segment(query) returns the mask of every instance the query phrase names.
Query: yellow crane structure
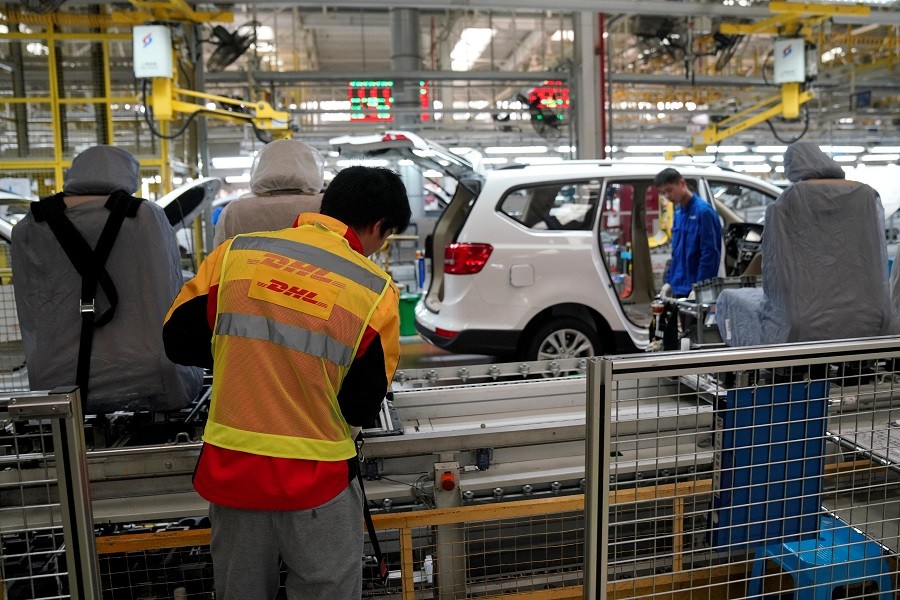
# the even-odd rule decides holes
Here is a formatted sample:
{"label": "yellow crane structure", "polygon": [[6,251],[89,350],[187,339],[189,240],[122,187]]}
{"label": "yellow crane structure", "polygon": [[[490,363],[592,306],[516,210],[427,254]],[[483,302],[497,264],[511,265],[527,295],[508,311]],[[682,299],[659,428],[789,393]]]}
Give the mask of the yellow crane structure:
{"label": "yellow crane structure", "polygon": [[[707,146],[717,144],[754,126],[779,116],[789,120],[799,118],[800,107],[814,98],[814,92],[799,81],[782,83],[780,92],[722,120],[710,124],[702,131],[692,137],[691,146],[680,151],[666,152],[666,158],[670,159],[677,155],[705,154]],[[730,35],[775,35],[781,38],[801,38],[814,42],[814,28],[831,18],[839,15],[866,16],[870,14],[870,7],[862,5],[835,5],[773,1],[768,4],[773,16],[755,23],[721,23],[720,32]]]}

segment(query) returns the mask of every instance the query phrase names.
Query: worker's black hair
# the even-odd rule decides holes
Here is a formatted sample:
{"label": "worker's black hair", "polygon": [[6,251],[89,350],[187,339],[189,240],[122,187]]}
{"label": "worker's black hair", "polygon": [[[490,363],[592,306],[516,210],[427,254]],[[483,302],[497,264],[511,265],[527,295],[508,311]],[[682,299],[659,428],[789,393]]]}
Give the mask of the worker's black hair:
{"label": "worker's black hair", "polygon": [[654,185],[658,188],[665,184],[676,184],[681,181],[683,177],[680,172],[675,169],[670,167],[664,169],[657,174],[654,179]]}
{"label": "worker's black hair", "polygon": [[352,166],[341,170],[329,184],[323,195],[320,212],[325,215],[335,218],[352,228],[363,228],[368,227],[382,220],[381,233],[399,233],[406,229],[410,222],[411,214],[407,192],[399,175],[390,169],[378,167]]}

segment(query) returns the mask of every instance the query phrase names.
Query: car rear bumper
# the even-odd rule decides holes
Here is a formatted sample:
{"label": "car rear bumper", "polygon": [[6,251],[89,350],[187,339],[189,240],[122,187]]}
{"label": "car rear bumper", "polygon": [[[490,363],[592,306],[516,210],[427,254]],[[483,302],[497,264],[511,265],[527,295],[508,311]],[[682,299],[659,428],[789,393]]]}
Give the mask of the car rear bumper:
{"label": "car rear bumper", "polygon": [[463,353],[495,355],[500,356],[511,355],[516,352],[521,334],[521,331],[499,330],[482,330],[470,329],[462,331],[452,337],[447,337],[440,335],[424,326],[417,320],[416,329],[421,336],[434,345],[453,353]]}

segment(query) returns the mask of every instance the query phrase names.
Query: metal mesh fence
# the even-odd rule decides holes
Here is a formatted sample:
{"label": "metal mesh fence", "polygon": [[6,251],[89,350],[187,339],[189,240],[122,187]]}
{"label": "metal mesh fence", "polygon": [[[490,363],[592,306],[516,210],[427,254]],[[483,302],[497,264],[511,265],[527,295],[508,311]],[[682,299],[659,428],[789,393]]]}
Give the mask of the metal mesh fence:
{"label": "metal mesh fence", "polygon": [[68,598],[62,525],[56,491],[56,476],[53,464],[53,441],[50,425],[38,422],[4,424],[10,437],[4,436],[0,465],[0,587],[8,600],[29,600],[57,598]]}
{"label": "metal mesh fence", "polygon": [[21,333],[16,308],[10,263],[10,247],[8,242],[0,240],[0,392],[24,390],[28,389],[27,373],[24,367],[25,363]]}
{"label": "metal mesh fence", "polygon": [[[898,520],[900,415],[894,359],[899,353],[888,343],[869,342],[868,349],[852,343],[811,345],[776,349],[683,354],[645,359],[611,359],[605,373],[605,401],[609,407],[606,447],[598,446],[597,467],[608,446],[608,469],[597,469],[597,534],[605,527],[606,542],[595,545],[603,566],[596,578],[596,596],[674,598],[680,589],[690,589],[693,597],[726,598],[892,598],[897,585]],[[607,496],[611,499],[633,495],[636,502],[624,506],[601,503]]]}

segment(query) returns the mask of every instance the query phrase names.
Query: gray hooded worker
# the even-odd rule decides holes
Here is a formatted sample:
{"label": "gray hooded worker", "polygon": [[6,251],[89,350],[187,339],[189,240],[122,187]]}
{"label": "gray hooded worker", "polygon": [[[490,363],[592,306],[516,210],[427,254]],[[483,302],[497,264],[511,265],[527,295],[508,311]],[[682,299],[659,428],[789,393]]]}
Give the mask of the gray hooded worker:
{"label": "gray hooded worker", "polygon": [[264,146],[256,156],[251,169],[250,193],[229,204],[221,213],[215,227],[214,246],[218,246],[227,239],[239,234],[260,231],[272,231],[292,227],[298,215],[305,212],[319,212],[322,196],[324,161],[318,151],[300,140],[275,140]]}
{"label": "gray hooded worker", "polygon": [[[64,179],[63,192],[34,203],[29,213],[13,228],[11,248],[16,301],[31,390],[77,384],[87,387],[85,413],[105,414],[118,410],[168,411],[184,408],[197,396],[202,385],[203,369],[174,365],[163,352],[162,325],[168,308],[183,283],[178,246],[174,231],[160,206],[132,197],[140,185],[139,163],[128,151],[110,146],[92,146],[76,156]],[[85,342],[90,362],[78,363]],[[86,382],[76,381],[82,371],[79,366],[88,368]],[[83,273],[97,284],[85,287]]]}
{"label": "gray hooded worker", "polygon": [[874,336],[885,334],[891,318],[883,208],[877,192],[867,184],[846,180],[843,168],[812,142],[796,142],[788,147],[784,155],[785,174],[792,183],[767,210],[762,245],[762,289],[724,290],[717,300],[716,313],[719,329],[725,344],[739,346]]}

